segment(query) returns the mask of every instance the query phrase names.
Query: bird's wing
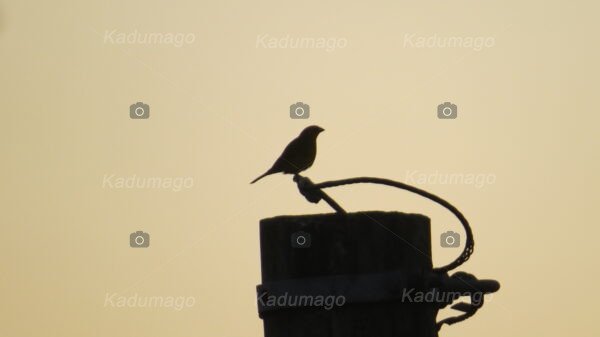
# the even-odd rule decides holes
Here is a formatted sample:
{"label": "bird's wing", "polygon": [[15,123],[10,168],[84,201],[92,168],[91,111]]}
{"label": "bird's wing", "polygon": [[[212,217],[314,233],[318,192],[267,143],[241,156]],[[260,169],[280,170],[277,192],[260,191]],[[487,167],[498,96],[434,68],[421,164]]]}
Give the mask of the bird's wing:
{"label": "bird's wing", "polygon": [[273,166],[284,173],[298,173],[308,168],[313,163],[315,155],[315,145],[308,139],[298,137],[288,144]]}

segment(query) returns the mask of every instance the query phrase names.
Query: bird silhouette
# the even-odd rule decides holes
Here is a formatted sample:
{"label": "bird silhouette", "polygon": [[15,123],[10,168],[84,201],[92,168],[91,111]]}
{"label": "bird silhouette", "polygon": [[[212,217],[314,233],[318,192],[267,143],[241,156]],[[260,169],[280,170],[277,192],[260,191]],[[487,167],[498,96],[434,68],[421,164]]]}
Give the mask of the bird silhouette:
{"label": "bird silhouette", "polygon": [[311,167],[315,159],[317,151],[316,138],[324,129],[318,126],[314,125],[305,128],[298,137],[291,141],[286,147],[282,153],[269,170],[252,181],[251,184],[252,184],[266,176],[281,172],[285,174],[297,174]]}

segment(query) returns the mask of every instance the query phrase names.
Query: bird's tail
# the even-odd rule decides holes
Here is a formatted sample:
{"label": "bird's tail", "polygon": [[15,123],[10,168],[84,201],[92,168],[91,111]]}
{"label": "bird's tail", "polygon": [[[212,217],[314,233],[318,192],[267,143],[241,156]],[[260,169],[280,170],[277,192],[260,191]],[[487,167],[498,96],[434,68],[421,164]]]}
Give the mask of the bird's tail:
{"label": "bird's tail", "polygon": [[273,173],[269,170],[252,181],[250,184],[252,184],[256,182],[266,176]]}

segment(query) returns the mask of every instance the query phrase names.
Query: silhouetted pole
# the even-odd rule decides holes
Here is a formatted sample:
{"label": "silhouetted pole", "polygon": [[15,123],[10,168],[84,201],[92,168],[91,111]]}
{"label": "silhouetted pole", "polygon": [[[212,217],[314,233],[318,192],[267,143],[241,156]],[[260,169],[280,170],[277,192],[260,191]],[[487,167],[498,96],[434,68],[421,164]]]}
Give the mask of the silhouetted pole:
{"label": "silhouetted pole", "polygon": [[[262,282],[257,288],[259,316],[264,320],[264,337],[396,337],[400,336],[421,337],[435,337],[444,324],[454,324],[473,316],[483,305],[483,294],[497,291],[501,285],[495,280],[479,280],[474,276],[465,272],[457,272],[449,277],[448,272],[463,264],[473,252],[474,241],[470,225],[464,216],[450,203],[430,193],[406,184],[379,178],[356,178],[313,184],[309,179],[297,175],[294,179],[298,185],[300,192],[308,201],[316,203],[324,199],[337,213],[328,214],[283,216],[260,220],[260,235]],[[424,215],[376,211],[349,213],[320,189],[356,183],[375,183],[408,190],[436,202],[451,211],[460,221],[466,233],[465,247],[459,257],[446,266],[432,269],[430,220]],[[436,322],[438,310],[454,303],[460,296],[469,296],[470,303],[460,302],[451,307],[462,314]]]}
{"label": "silhouetted pole", "polygon": [[[386,337],[399,336],[428,337],[437,335],[435,324],[437,308],[432,305],[416,305],[394,301],[401,299],[403,288],[420,287],[419,281],[432,270],[429,219],[423,215],[379,212],[366,212],[362,213],[285,216],[261,220],[260,227],[262,275],[262,289],[269,295],[262,297],[264,304],[270,295],[279,298],[285,296],[292,301],[293,296],[344,296],[344,303],[341,307],[335,306],[328,310],[317,306],[280,308],[266,307],[263,314],[265,337],[352,336]],[[303,232],[310,236],[310,247],[295,247],[291,242],[297,232]]]}

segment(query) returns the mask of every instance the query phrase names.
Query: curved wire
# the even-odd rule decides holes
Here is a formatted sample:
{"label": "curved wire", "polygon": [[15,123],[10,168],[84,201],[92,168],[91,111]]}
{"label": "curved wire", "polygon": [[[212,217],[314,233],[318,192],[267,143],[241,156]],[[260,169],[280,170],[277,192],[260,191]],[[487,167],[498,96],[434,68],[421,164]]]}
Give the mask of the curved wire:
{"label": "curved wire", "polygon": [[434,268],[434,272],[440,272],[445,273],[458,267],[468,260],[474,251],[474,240],[472,231],[469,223],[467,220],[459,210],[447,201],[435,195],[423,190],[407,184],[387,179],[372,177],[359,177],[355,178],[351,178],[333,181],[329,181],[316,184],[313,187],[320,190],[321,189],[360,183],[370,183],[390,186],[406,190],[422,196],[443,206],[455,215],[461,223],[466,233],[466,239],[465,246],[460,256],[449,264],[438,268]]}

